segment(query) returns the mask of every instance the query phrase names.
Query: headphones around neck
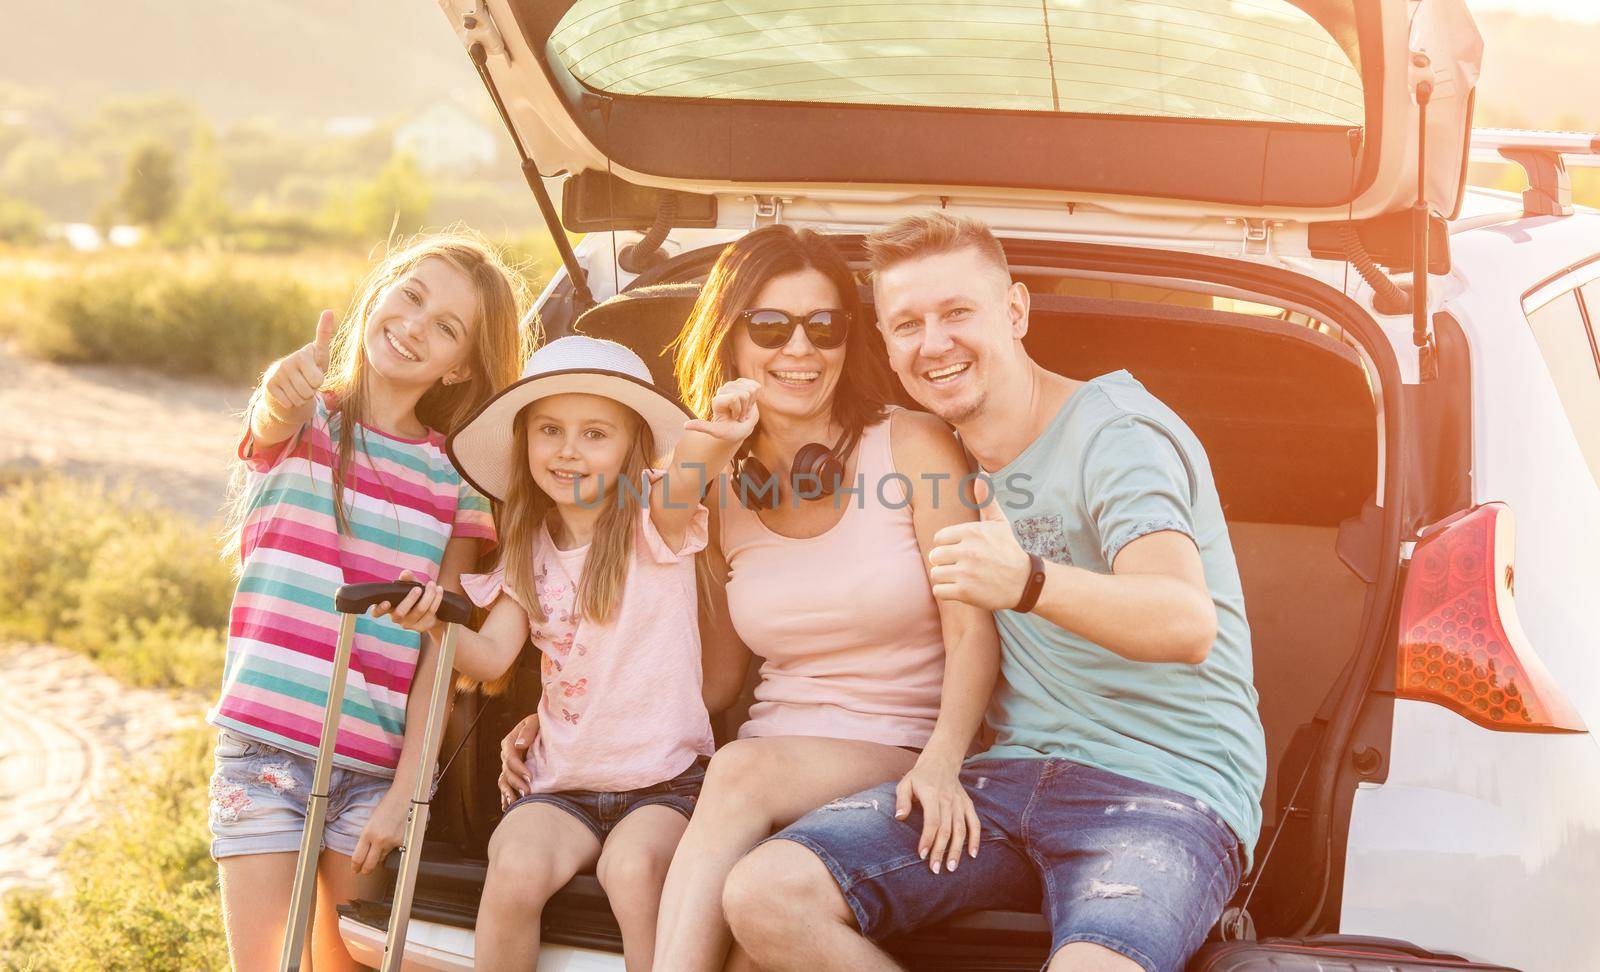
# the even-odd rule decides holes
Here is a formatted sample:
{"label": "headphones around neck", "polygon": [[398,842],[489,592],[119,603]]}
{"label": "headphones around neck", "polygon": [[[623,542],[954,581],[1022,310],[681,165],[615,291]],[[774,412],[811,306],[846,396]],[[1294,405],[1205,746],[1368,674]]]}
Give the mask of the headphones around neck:
{"label": "headphones around neck", "polygon": [[[801,499],[815,499],[829,496],[836,492],[844,477],[846,461],[859,440],[860,431],[847,428],[831,449],[819,443],[807,443],[796,452],[788,478],[790,487]],[[775,509],[780,505],[781,499],[773,473],[744,446],[734,458],[734,491],[741,505],[750,510]]]}

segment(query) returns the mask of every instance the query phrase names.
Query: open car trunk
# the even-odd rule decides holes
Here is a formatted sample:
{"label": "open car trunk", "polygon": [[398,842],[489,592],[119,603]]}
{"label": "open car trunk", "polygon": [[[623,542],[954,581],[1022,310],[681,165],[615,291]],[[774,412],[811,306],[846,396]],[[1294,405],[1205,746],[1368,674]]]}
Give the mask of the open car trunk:
{"label": "open car trunk", "polygon": [[[1207,450],[1228,521],[1243,585],[1269,762],[1256,864],[1233,904],[1248,902],[1252,938],[1337,931],[1345,822],[1357,783],[1382,781],[1392,696],[1370,683],[1392,651],[1388,617],[1399,561],[1399,449],[1379,445],[1397,439],[1405,402],[1383,389],[1400,387],[1391,350],[1352,303],[1302,276],[1209,257],[1080,244],[1005,241],[1015,274],[1035,295],[1026,346],[1042,366],[1081,380],[1124,367],[1187,421]],[[486,844],[498,817],[498,741],[538,700],[538,659],[524,656],[504,697],[460,699],[443,753],[462,747],[441,782],[417,893],[412,940],[421,922],[471,929],[484,877]],[[1037,969],[1047,956],[1049,933],[1038,914],[982,913],[959,918],[889,945],[913,969]],[[585,325],[588,333],[629,343],[649,362],[659,387],[674,388],[670,356],[659,355],[682,325],[694,295],[720,246],[684,253],[636,284],[660,285],[648,311],[633,310],[626,329]],[[580,876],[547,906],[542,923],[545,943],[621,952],[616,924],[593,876]],[[348,927],[382,928],[388,909],[381,901],[348,908]],[[720,720],[719,739],[732,738],[744,709],[738,705]],[[570,329],[558,311],[544,320],[552,338]],[[838,237],[839,245],[860,264],[859,237]],[[1357,745],[1379,753],[1375,763],[1349,759]],[[1332,740],[1329,728],[1347,716],[1346,735]],[[560,284],[545,305],[561,307]]]}

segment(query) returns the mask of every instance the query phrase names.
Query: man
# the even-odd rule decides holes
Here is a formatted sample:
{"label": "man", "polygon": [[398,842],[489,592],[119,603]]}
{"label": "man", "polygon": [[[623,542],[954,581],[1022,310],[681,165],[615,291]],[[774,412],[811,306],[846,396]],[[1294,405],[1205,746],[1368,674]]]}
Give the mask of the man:
{"label": "man", "polygon": [[961,779],[981,821],[978,853],[925,862],[920,811],[896,802],[892,783],[826,806],[756,848],[732,873],[723,898],[738,941],[758,964],[771,969],[893,969],[893,962],[873,943],[968,910],[1042,908],[1052,930],[1051,970],[1180,970],[1203,940],[1238,885],[1258,833],[1265,759],[1240,582],[1205,451],[1181,420],[1124,371],[1079,382],[1035,365],[1022,343],[1029,326],[1029,292],[1010,277],[1004,253],[983,223],[936,213],[904,219],[868,238],[879,323],[893,368],[913,398],[955,427],[993,488],[978,488],[982,519],[943,530],[929,558],[935,596],[993,609],[1001,635],[1002,679],[987,714],[995,744],[965,764]]}

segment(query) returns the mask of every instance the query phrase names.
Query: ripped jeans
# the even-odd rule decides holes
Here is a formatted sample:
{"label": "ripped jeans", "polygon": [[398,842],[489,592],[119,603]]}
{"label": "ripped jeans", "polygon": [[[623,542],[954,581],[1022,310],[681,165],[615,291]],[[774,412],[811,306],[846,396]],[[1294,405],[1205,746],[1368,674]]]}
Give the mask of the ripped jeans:
{"label": "ripped jeans", "polygon": [[861,932],[872,940],[884,940],[968,911],[1042,911],[1052,927],[1052,954],[1071,941],[1091,942],[1118,952],[1152,972],[1178,972],[1200,946],[1241,879],[1242,847],[1232,831],[1210,807],[1192,797],[1063,759],[969,760],[960,776],[980,819],[980,850],[975,860],[962,851],[957,870],[934,874],[916,852],[923,821],[918,807],[905,822],[894,820],[895,784],[889,782],[817,809],[770,839],[798,842],[819,857],[841,889]]}
{"label": "ripped jeans", "polygon": [[[214,859],[250,854],[298,852],[316,760],[222,729],[215,750],[215,769],[210,781],[209,823],[212,834],[211,854]],[[392,781],[335,765],[330,778],[328,806],[323,848],[352,857],[364,827]]]}

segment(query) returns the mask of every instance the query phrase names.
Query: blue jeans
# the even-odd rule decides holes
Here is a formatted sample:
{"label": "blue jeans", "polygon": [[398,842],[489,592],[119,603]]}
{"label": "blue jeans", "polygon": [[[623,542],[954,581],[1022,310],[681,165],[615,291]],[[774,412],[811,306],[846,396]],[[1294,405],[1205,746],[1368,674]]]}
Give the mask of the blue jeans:
{"label": "blue jeans", "polygon": [[660,805],[670,807],[686,817],[691,816],[703,782],[708,759],[701,756],[678,776],[663,782],[634,790],[611,792],[578,790],[528,794],[513,802],[505,811],[506,816],[521,805],[540,803],[556,806],[581,820],[602,843],[610,832],[630,813],[645,806]]}
{"label": "blue jeans", "polygon": [[865,937],[881,941],[966,912],[981,910],[1038,911],[1041,905],[1052,929],[1052,955],[1068,942],[1092,942],[1124,955],[1151,972],[1178,972],[1202,943],[1241,879],[1242,847],[1232,831],[1213,810],[1195,798],[1064,759],[970,760],[960,775],[980,820],[980,851],[974,860],[963,849],[957,870],[934,875],[916,851],[923,821],[918,807],[905,822],[894,819],[895,784],[887,783],[826,805],[769,839],[793,840],[815,853],[831,872]]}

